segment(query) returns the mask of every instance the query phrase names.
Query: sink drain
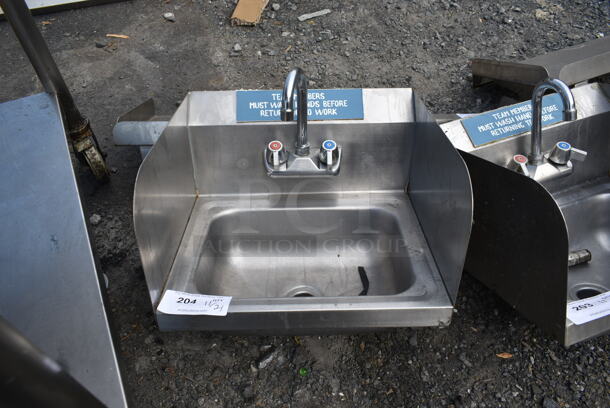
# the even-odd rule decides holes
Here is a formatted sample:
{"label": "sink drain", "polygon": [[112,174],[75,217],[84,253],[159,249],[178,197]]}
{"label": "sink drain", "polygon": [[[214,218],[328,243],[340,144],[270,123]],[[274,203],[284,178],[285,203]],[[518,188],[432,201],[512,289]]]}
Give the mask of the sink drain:
{"label": "sink drain", "polygon": [[598,284],[587,282],[582,282],[571,287],[569,291],[569,297],[573,300],[580,300],[585,299],[599,295],[608,291],[607,288]]}
{"label": "sink drain", "polygon": [[297,293],[293,295],[291,296],[293,297],[313,297],[314,295],[308,292],[304,291],[302,292]]}
{"label": "sink drain", "polygon": [[602,292],[596,289],[590,288],[583,288],[576,291],[576,297],[579,299],[584,299],[596,296],[602,293]]}
{"label": "sink drain", "polygon": [[314,297],[322,295],[320,291],[313,287],[306,285],[301,285],[294,287],[287,291],[284,296],[287,297]]}

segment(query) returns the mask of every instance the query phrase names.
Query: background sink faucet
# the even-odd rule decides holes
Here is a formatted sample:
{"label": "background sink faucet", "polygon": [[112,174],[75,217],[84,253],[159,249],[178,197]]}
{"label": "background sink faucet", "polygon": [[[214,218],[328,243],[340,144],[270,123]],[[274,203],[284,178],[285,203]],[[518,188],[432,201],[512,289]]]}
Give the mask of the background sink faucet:
{"label": "background sink faucet", "polygon": [[531,164],[536,165],[543,163],[543,154],[541,150],[542,134],[542,103],[543,97],[546,91],[552,89],[561,96],[563,104],[563,121],[575,121],[577,117],[577,112],[574,98],[570,89],[565,83],[558,79],[554,79],[548,78],[537,85],[532,94],[532,105],[533,111],[532,116],[531,147],[529,159]]}
{"label": "background sink faucet", "polygon": [[587,153],[581,150],[573,148],[570,143],[563,141],[557,142],[551,151],[545,154],[542,151],[542,101],[546,90],[554,90],[560,95],[563,103],[563,121],[573,121],[577,119],[577,112],[573,96],[568,86],[560,80],[548,78],[537,85],[533,92],[532,99],[532,118],[531,147],[529,157],[520,154],[514,155],[508,166],[523,174],[540,182],[546,181],[571,174],[573,170],[573,165],[571,159],[582,161],[586,158]]}
{"label": "background sink faucet", "polygon": [[298,97],[298,114],[297,118],[298,128],[295,146],[295,154],[299,156],[308,156],[310,151],[310,146],[308,142],[307,129],[307,104],[308,88],[307,90],[308,81],[303,71],[299,68],[295,68],[288,75],[285,81],[282,95],[281,110],[280,114],[282,121],[290,121],[294,120],[295,104],[296,97]]}

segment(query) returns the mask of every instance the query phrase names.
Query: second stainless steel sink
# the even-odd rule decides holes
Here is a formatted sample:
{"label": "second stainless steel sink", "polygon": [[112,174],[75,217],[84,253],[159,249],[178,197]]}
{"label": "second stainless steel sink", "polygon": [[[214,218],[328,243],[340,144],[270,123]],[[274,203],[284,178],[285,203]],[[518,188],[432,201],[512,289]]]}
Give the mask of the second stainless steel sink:
{"label": "second stainless steel sink", "polygon": [[572,89],[578,113],[577,120],[547,126],[542,133],[542,151],[549,151],[562,145],[575,146],[587,152],[585,160],[572,163],[568,172],[539,180],[508,169],[507,165],[516,153],[528,152],[530,133],[524,133],[478,146],[473,145],[460,120],[441,125],[449,138],[462,151],[470,172],[475,202],[474,223],[465,269],[495,291],[515,308],[567,346],[610,331],[610,316],[604,308],[600,314],[587,321],[573,321],[570,317],[571,306],[584,299],[601,303],[610,292],[610,140],[607,128],[610,121],[610,88],[607,84],[591,83]]}
{"label": "second stainless steel sink", "polygon": [[307,333],[407,326],[436,326],[450,323],[471,227],[472,197],[468,173],[462,159],[410,89],[363,89],[364,119],[356,121],[339,120],[309,123],[308,140],[314,147],[331,138],[342,148],[341,173],[327,177],[270,178],[263,162],[262,148],[274,140],[289,147],[294,144],[295,122],[236,123],[235,114],[235,91],[189,93],[143,163],[136,182],[134,205],[134,224],[150,294],[155,309],[166,290],[233,297],[226,316],[156,314],[161,330],[197,329],[263,333]]}

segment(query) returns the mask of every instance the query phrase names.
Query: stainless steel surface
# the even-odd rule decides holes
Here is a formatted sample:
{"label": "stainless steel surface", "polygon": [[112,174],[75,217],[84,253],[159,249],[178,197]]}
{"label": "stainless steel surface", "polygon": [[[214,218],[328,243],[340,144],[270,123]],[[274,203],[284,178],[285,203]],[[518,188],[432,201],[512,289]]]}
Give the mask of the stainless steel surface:
{"label": "stainless steel surface", "polygon": [[571,269],[568,278],[568,295],[571,301],[588,297],[578,293],[584,288],[596,290],[600,293],[610,290],[610,271],[610,180],[607,176],[600,179],[559,192],[554,195],[564,216],[569,233],[571,250],[586,248],[589,252],[591,258],[589,263],[576,265]]}
{"label": "stainless steel surface", "polygon": [[471,65],[474,86],[478,86],[494,80],[501,85],[518,92],[524,97],[528,96],[536,84],[548,77],[558,78],[570,86],[593,79],[610,72],[610,37],[604,37],[579,44],[575,46],[527,59],[520,62],[502,61],[487,59],[473,59]]}
{"label": "stainless steel surface", "polygon": [[47,94],[38,94],[18,100],[0,104],[0,172],[3,176],[0,185],[0,305],[0,314],[44,353],[58,362],[79,382],[105,404],[111,407],[125,407],[126,400],[104,302],[103,292],[89,239],[61,116],[56,98]]}
{"label": "stainless steel surface", "polygon": [[548,333],[562,341],[564,337],[566,319],[568,234],[560,209],[542,185],[532,179],[468,153],[462,153],[469,170],[474,196],[474,221],[464,269],[495,292],[509,304]]}
{"label": "stainless steel surface", "polygon": [[[189,145],[187,123],[188,103],[184,103],[177,110],[163,134],[143,161],[139,170],[134,190],[133,212],[135,221],[141,216],[147,221],[144,222],[133,222],[143,265],[152,302],[155,307],[160,298],[161,292],[184,232],[197,196],[197,189],[194,183],[193,174],[194,169]],[[152,171],[145,171],[146,168],[155,169]]]}
{"label": "stainless steel surface", "polygon": [[[158,324],[162,330],[189,329],[283,333],[354,330],[381,327],[443,325],[450,321],[469,236],[472,212],[472,198],[466,166],[410,89],[364,89],[365,114],[363,121],[331,121],[310,123],[309,138],[317,145],[330,138],[343,147],[344,161],[339,176],[326,178],[270,178],[261,164],[260,146],[294,140],[290,125],[282,122],[262,123],[236,123],[234,91],[190,93],[142,165],[137,179],[134,201],[134,225],[152,301],[155,307],[163,290],[170,289],[196,293],[234,296],[226,317],[166,315],[157,311]],[[371,286],[366,296],[358,296],[364,289],[363,273]]]}
{"label": "stainless steel surface", "polygon": [[103,404],[65,371],[59,364],[40,351],[18,332],[0,316],[0,368],[0,382],[1,386],[0,399],[0,406],[7,408],[35,407],[44,408],[52,408],[56,407],[69,408],[91,407],[96,408],[105,408]]}
{"label": "stainless steel surface", "polygon": [[96,178],[100,180],[107,180],[108,172],[103,156],[89,122],[80,112],[74,102],[71,94],[40,32],[37,28],[28,8],[24,0],[0,0],[0,5],[45,89],[49,93],[57,95],[67,132],[67,136],[72,144],[74,150],[80,158],[87,162]]}
{"label": "stainless steel surface", "polygon": [[[603,317],[578,326],[566,318],[566,304],[587,295],[610,290],[610,229],[608,205],[610,201],[610,141],[607,129],[610,122],[610,88],[602,84],[590,84],[572,89],[579,118],[574,121],[561,123],[544,128],[542,135],[542,149],[549,149],[561,140],[588,151],[584,162],[575,161],[579,153],[566,163],[572,165],[571,176],[539,182],[504,168],[515,152],[522,151],[527,141],[527,133],[474,148],[459,121],[446,123],[441,126],[454,145],[470,152],[463,154],[470,172],[475,201],[474,224],[465,269],[491,288],[528,318],[553,335],[567,346],[610,331],[610,317]],[[569,252],[584,248],[591,250],[591,261],[568,268]],[[570,156],[576,150],[569,146]]]}
{"label": "stainless steel surface", "polygon": [[[561,209],[568,229],[570,250],[575,250],[586,247],[590,252],[590,261],[569,267],[567,286],[568,302],[596,295],[610,290],[610,179],[606,174],[601,177],[555,193],[554,197]],[[566,323],[566,343],[574,343],[610,331],[610,315],[583,325],[575,325],[569,319]],[[610,144],[607,132],[604,132],[606,143]],[[610,151],[606,150],[606,157],[610,159]]]}
{"label": "stainless steel surface", "polygon": [[[125,0],[26,0],[27,5],[33,14],[47,13],[53,11],[58,11],[75,8],[92,6],[116,2]],[[3,13],[0,8],[0,17]]]}
{"label": "stainless steel surface", "polygon": [[290,72],[286,78],[282,94],[280,115],[282,121],[294,121],[295,101],[298,97],[297,114],[297,131],[295,143],[295,154],[298,156],[308,156],[310,151],[310,146],[308,142],[307,131],[307,110],[308,80],[304,73],[299,67]]}
{"label": "stainless steel surface", "polygon": [[563,103],[563,121],[575,121],[577,117],[577,112],[573,96],[568,86],[560,80],[556,79],[548,78],[538,84],[535,88],[532,95],[532,125],[529,160],[532,165],[537,165],[543,163],[543,155],[541,147],[542,141],[542,99],[547,90],[553,90],[559,94]]}

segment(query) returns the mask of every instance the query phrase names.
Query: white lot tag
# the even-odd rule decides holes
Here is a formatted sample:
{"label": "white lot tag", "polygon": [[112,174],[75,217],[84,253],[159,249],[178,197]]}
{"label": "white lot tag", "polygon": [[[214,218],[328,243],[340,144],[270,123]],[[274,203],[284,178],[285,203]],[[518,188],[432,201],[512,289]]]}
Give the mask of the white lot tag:
{"label": "white lot tag", "polygon": [[157,308],[158,311],[168,314],[181,315],[203,315],[226,316],[232,297],[222,296],[217,296],[194,294],[171,290],[167,290],[164,294],[162,299]]}
{"label": "white lot tag", "polygon": [[605,316],[610,315],[610,291],[596,296],[568,303],[567,308],[567,317],[577,325],[583,324],[588,322]]}

